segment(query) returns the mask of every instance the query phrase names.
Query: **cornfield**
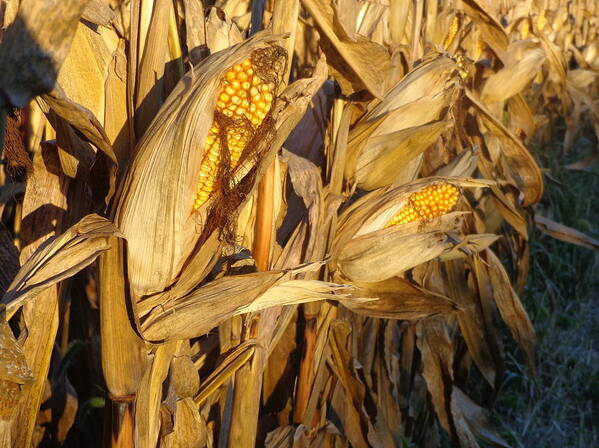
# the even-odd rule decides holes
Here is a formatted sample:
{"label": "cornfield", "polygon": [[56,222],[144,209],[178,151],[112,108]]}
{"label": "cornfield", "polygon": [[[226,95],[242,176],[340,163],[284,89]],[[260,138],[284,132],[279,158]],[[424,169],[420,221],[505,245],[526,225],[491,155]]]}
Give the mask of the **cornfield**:
{"label": "cornfield", "polygon": [[[165,447],[368,447],[509,446],[493,426],[490,413],[504,380],[503,327],[510,332],[531,372],[535,371],[535,332],[520,299],[529,269],[529,230],[533,224],[558,239],[598,249],[599,242],[534,211],[544,192],[544,173],[530,148],[550,137],[556,120],[565,122],[564,151],[569,149],[582,122],[591,122],[599,138],[599,3],[595,0],[1,0],[0,95],[3,144],[0,180],[0,447],[60,446]],[[591,156],[571,168],[583,169],[595,160]]]}

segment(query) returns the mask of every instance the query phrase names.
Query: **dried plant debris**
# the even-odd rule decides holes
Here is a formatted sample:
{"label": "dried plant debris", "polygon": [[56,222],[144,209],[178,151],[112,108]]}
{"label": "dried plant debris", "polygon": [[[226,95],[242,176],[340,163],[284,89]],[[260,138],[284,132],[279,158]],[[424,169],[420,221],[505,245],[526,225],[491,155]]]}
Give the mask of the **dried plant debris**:
{"label": "dried plant debris", "polygon": [[[455,446],[509,446],[490,425],[489,412],[505,378],[501,326],[514,338],[531,372],[535,369],[535,329],[519,297],[528,275],[530,222],[554,238],[596,250],[597,239],[535,212],[549,175],[531,150],[554,135],[560,118],[566,152],[584,123],[592,124],[588,141],[599,138],[599,43],[599,5],[595,0],[414,2],[194,0],[46,2],[0,0],[3,26],[0,120],[5,133],[0,168],[0,446],[91,446],[102,440],[111,446],[282,447],[442,446],[443,432]],[[565,168],[589,171],[597,151]]]}

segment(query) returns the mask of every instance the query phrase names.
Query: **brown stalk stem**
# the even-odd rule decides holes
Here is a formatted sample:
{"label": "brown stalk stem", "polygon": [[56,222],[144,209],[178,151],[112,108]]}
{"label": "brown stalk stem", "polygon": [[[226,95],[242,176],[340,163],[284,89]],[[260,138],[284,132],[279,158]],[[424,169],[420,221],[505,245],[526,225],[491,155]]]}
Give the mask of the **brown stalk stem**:
{"label": "brown stalk stem", "polygon": [[[256,443],[257,424],[262,392],[263,373],[267,360],[266,350],[256,350],[250,362],[246,364],[236,373],[235,380],[233,407],[227,441],[227,446],[231,448],[255,447]],[[275,160],[267,169],[258,187],[258,192],[253,253],[258,271],[267,271],[270,267],[270,253],[272,244],[274,220],[274,200]],[[272,29],[273,33],[289,31],[291,35],[285,45],[289,56],[286,71],[282,78],[282,87],[287,84],[295,38],[295,27],[297,15],[299,11],[299,0],[275,2],[272,23]],[[262,21],[264,13],[264,0],[254,0],[252,4],[252,20],[250,34],[257,32],[262,26]],[[248,336],[261,340],[270,338],[266,335],[257,330],[267,322],[259,322],[261,314],[252,315],[251,329]],[[293,23],[291,31],[287,28]],[[267,312],[266,319],[269,321]]]}
{"label": "brown stalk stem", "polygon": [[423,16],[423,12],[424,4],[423,0],[413,0],[413,7],[414,17],[412,31],[413,40],[412,45],[412,63],[420,57],[422,48],[421,45],[422,45],[420,37],[421,30],[422,26]]}
{"label": "brown stalk stem", "polygon": [[60,317],[61,321],[60,326],[60,348],[61,354],[65,354],[68,348],[69,341],[68,339],[70,326],[71,304],[71,299],[65,299],[63,295],[60,308]]}
{"label": "brown stalk stem", "polygon": [[105,428],[105,440],[110,440],[111,447],[128,446],[120,444],[119,440],[127,440],[134,435],[134,414],[132,410],[115,414],[120,408],[118,404],[124,402],[135,403],[135,395],[145,369],[146,363],[143,341],[139,338],[131,325],[126,304],[123,260],[121,256],[122,248],[119,241],[113,240],[111,249],[105,253],[101,255],[99,264],[100,280],[100,313],[102,354],[102,367],[111,402],[112,416]]}
{"label": "brown stalk stem", "polygon": [[111,428],[110,435],[110,439],[107,446],[118,448],[128,448],[134,446],[134,421],[135,395],[125,397],[110,397],[110,424]]}
{"label": "brown stalk stem", "polygon": [[306,319],[304,332],[303,347],[298,380],[298,386],[296,394],[296,400],[294,410],[293,419],[295,423],[302,423],[308,404],[314,379],[314,371],[313,367],[315,351],[316,332],[317,320],[315,316]]}
{"label": "brown stalk stem", "polygon": [[[18,406],[12,412],[12,425],[13,447],[29,447],[32,443],[32,439],[50,365],[51,357],[58,329],[59,318],[58,311],[58,288],[54,286],[38,294],[36,303],[26,303],[22,309],[22,318],[27,330],[26,337],[22,345],[25,358],[33,373],[34,381],[23,388]],[[23,202],[22,214],[29,224],[23,227],[21,238],[23,248],[20,255],[20,260],[23,264],[43,242],[61,230],[67,206],[66,196],[68,181],[64,176],[57,174],[59,165],[57,146],[48,143],[34,153],[34,167],[28,181]],[[56,137],[53,129],[48,125],[46,137]],[[37,194],[43,190],[44,195]],[[38,212],[47,208],[43,213]]]}
{"label": "brown stalk stem", "polygon": [[[262,386],[262,374],[266,355],[262,349],[255,352],[251,362],[243,366],[237,373],[235,378],[234,401],[228,440],[228,448],[254,448],[257,430],[257,424]],[[253,252],[258,271],[266,271],[269,267],[269,259],[272,236],[274,199],[274,161],[266,171],[258,187],[257,214],[255,227],[254,248]],[[254,316],[253,329],[257,328],[258,315]],[[251,337],[258,337],[256,333]]]}
{"label": "brown stalk stem", "polygon": [[300,8],[300,4],[299,0],[287,0],[276,2],[273,10],[272,23],[272,31],[274,34],[289,33],[289,38],[284,41],[284,45],[288,55],[285,73],[282,79],[281,89],[288,85],[289,81],[293,57],[295,45],[298,17]]}
{"label": "brown stalk stem", "polygon": [[254,247],[253,252],[257,267],[259,271],[266,271],[269,267],[269,258],[272,236],[273,217],[274,199],[273,195],[274,187],[274,161],[267,169],[259,185],[258,191],[257,208],[257,212],[255,228]]}
{"label": "brown stalk stem", "polygon": [[176,68],[177,82],[184,75],[185,69],[183,64],[181,43],[178,30],[175,8],[170,8],[169,15],[168,47],[169,51],[170,61],[176,63]]}
{"label": "brown stalk stem", "polygon": [[[254,354],[250,362],[241,367],[235,377],[233,406],[227,440],[227,447],[232,448],[252,448],[256,445],[257,426],[262,386],[262,374],[266,356],[262,350],[257,350]],[[253,253],[258,271],[268,271],[272,235],[274,200],[274,160],[269,166],[259,184],[258,191]],[[253,1],[252,10],[252,20],[250,34],[254,34],[261,28],[264,9],[264,4],[263,0]],[[252,334],[255,332],[260,315],[256,314],[252,323]],[[249,337],[257,337],[256,333]]]}
{"label": "brown stalk stem", "polygon": [[[295,423],[303,423],[309,425],[313,422],[304,421],[315,377],[315,371],[314,367],[318,320],[321,304],[317,303],[304,304],[304,314],[305,322],[302,355],[301,359],[293,418]],[[349,126],[349,109],[345,109],[345,101],[339,99],[334,103],[332,116],[334,133],[332,139],[335,143],[334,150],[329,158],[328,169],[329,187],[332,194],[341,194],[342,187],[343,173],[339,168],[345,166],[345,147],[347,143],[347,130]],[[334,221],[331,221],[328,235],[331,240],[334,233]]]}

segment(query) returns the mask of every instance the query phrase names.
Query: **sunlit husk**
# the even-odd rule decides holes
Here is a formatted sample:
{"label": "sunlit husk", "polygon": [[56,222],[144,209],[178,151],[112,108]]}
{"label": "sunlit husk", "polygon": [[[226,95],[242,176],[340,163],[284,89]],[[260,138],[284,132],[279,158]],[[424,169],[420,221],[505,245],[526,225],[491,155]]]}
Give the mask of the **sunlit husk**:
{"label": "sunlit husk", "polygon": [[[427,178],[414,183],[375,191],[366,195],[357,201],[340,216],[339,225],[333,246],[331,266],[338,269],[342,276],[358,282],[377,282],[389,279],[402,273],[407,270],[450,251],[454,247],[464,243],[463,238],[468,238],[464,234],[463,221],[466,215],[462,212],[448,213],[437,218],[388,227],[394,216],[407,204],[411,194],[422,190],[428,186],[446,183],[463,187],[487,187],[490,183],[471,179],[449,178]],[[493,242],[493,237],[486,245]],[[478,250],[487,246],[481,245]]]}
{"label": "sunlit husk", "polygon": [[344,286],[314,281],[291,280],[293,271],[268,271],[270,272],[226,277],[215,281],[183,297],[177,297],[170,300],[166,297],[161,297],[163,303],[152,309],[144,320],[141,328],[145,337],[150,340],[185,339],[205,334],[216,325],[232,316],[259,310],[275,305],[288,305],[335,298],[334,293],[342,290]]}
{"label": "sunlit husk", "polygon": [[348,159],[345,170],[345,176],[350,179],[355,176],[358,187],[370,190],[397,182],[404,183],[413,180],[418,164],[417,157],[432,144],[447,127],[449,123],[441,120],[441,114],[451,102],[455,101],[459,88],[459,82],[455,75],[457,67],[453,60],[445,56],[433,56],[409,73],[386,94],[385,98],[370,110],[350,132],[348,143]]}
{"label": "sunlit husk", "polygon": [[22,306],[42,291],[64,279],[69,277],[92,263],[103,252],[109,249],[109,238],[122,236],[110,221],[97,215],[88,215],[79,222],[51,241],[36,250],[23,265],[2,298],[2,303],[6,305],[9,318]]}

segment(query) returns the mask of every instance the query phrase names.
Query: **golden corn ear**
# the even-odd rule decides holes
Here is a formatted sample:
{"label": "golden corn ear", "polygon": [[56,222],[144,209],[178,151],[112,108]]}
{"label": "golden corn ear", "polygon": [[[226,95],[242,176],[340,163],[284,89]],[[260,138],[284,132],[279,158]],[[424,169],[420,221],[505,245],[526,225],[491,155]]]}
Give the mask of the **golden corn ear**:
{"label": "golden corn ear", "polygon": [[[215,188],[216,178],[222,158],[223,142],[229,150],[230,170],[236,168],[244,149],[255,131],[262,123],[272,105],[273,100],[274,84],[263,81],[256,73],[250,57],[242,62],[231,67],[224,75],[216,106],[215,117],[205,142],[204,155],[200,168],[199,179],[194,202],[194,209],[198,209],[209,199]],[[223,114],[227,118],[219,119],[218,114]],[[226,123],[221,131],[222,123]]]}
{"label": "golden corn ear", "polygon": [[545,11],[543,9],[539,15],[538,15],[536,23],[536,26],[539,31],[542,31],[546,26],[548,22]]}
{"label": "golden corn ear", "polygon": [[422,190],[411,194],[405,206],[389,221],[385,227],[389,227],[401,224],[424,220],[429,220],[435,218],[451,211],[455,206],[460,196],[460,192],[458,188],[451,184],[446,183],[428,186]]}
{"label": "golden corn ear", "polygon": [[527,39],[530,35],[530,23],[528,19],[524,19],[521,24],[520,29],[520,39]]}
{"label": "golden corn ear", "polygon": [[447,49],[451,46],[455,39],[457,35],[460,25],[460,19],[458,15],[455,15],[451,23],[443,44],[444,48]]}
{"label": "golden corn ear", "polygon": [[464,57],[462,54],[458,54],[455,59],[456,60],[456,64],[458,68],[458,72],[460,77],[465,81],[468,77],[468,72],[466,68]]}

